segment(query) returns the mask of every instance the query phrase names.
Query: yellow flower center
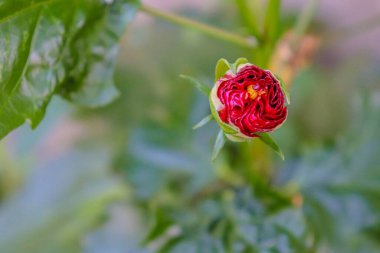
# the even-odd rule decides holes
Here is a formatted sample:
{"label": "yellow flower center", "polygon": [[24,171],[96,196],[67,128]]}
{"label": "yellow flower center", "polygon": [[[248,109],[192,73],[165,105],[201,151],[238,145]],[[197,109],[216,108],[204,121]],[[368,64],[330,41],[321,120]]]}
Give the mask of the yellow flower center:
{"label": "yellow flower center", "polygon": [[263,90],[259,91],[256,91],[253,87],[253,85],[251,85],[247,87],[247,92],[250,98],[250,99],[254,100],[255,99],[259,96],[262,96],[260,95],[267,93]]}

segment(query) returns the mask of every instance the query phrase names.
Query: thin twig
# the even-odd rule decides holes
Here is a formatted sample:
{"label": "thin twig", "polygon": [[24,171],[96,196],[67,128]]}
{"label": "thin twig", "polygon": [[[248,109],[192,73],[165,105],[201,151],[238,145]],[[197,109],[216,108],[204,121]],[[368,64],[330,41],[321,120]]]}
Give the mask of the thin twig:
{"label": "thin twig", "polygon": [[257,39],[254,37],[247,37],[234,33],[206,24],[184,17],[175,14],[162,11],[152,7],[146,5],[142,5],[141,10],[148,14],[165,20],[182,26],[196,30],[212,37],[216,38],[236,44],[236,45],[248,48],[255,48],[257,45]]}

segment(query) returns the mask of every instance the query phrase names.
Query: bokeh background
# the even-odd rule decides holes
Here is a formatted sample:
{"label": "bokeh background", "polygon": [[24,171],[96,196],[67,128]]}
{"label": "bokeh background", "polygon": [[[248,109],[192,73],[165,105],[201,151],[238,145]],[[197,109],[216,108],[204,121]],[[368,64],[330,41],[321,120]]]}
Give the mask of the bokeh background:
{"label": "bokeh background", "polygon": [[[117,101],[103,108],[90,110],[75,107],[58,97],[54,98],[41,125],[34,132],[27,126],[22,127],[0,142],[0,253],[61,253],[76,252],[99,253],[130,253],[151,252],[159,241],[142,248],[140,243],[154,220],[150,211],[163,203],[173,208],[186,209],[186,201],[193,198],[199,190],[213,183],[215,179],[228,172],[228,163],[237,151],[236,145],[230,143],[214,164],[210,160],[213,143],[219,128],[213,123],[195,132],[191,127],[209,112],[207,99],[178,75],[185,74],[194,76],[211,85],[216,61],[222,57],[231,61],[248,54],[245,50],[234,46],[150,17],[140,12],[122,39],[115,79],[122,95]],[[287,123],[273,135],[286,154],[286,161],[280,161],[272,152],[265,152],[274,171],[273,181],[279,184],[290,181],[302,194],[301,207],[316,230],[327,237],[320,252],[380,252],[380,232],[380,2],[376,0],[322,0],[311,26],[313,53],[296,75],[290,87],[292,100]],[[145,2],[160,9],[182,14],[226,29],[244,33],[239,15],[233,1],[210,0],[206,1],[151,0]],[[283,0],[282,21],[291,23],[307,1],[297,0]],[[191,252],[191,245],[185,245],[179,252]],[[177,233],[174,225],[169,232]]]}

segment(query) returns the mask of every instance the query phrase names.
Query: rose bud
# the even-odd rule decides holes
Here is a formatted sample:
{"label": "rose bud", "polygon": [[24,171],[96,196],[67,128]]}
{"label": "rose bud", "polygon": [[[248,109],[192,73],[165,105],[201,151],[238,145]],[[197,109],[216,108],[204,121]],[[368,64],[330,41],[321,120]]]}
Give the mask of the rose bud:
{"label": "rose bud", "polygon": [[285,90],[282,88],[281,83],[270,71],[261,69],[250,63],[245,59],[240,58],[233,64],[229,64],[226,60],[222,59],[218,62],[216,73],[216,81],[210,93],[210,103],[212,114],[215,119],[221,127],[227,138],[233,141],[245,141],[250,140],[256,137],[260,137],[267,145],[269,141],[262,138],[271,138],[264,133],[271,132],[278,128],[286,120],[287,114],[287,108],[285,104],[286,97]]}

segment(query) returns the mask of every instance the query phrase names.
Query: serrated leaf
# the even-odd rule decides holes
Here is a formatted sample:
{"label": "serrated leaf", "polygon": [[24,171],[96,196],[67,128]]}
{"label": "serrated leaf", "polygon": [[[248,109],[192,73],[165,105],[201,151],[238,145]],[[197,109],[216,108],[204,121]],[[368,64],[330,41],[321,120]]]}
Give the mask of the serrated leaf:
{"label": "serrated leaf", "polygon": [[0,117],[0,139],[9,132],[27,121],[33,128],[37,126],[44,116],[45,110],[53,95],[59,94],[80,104],[89,106],[102,105],[110,101],[117,96],[117,92],[113,85],[113,73],[118,41],[127,24],[135,14],[138,4],[138,0],[119,0],[108,3],[104,1],[74,0],[37,1],[23,0],[18,1],[10,0],[3,0],[0,5]]}
{"label": "serrated leaf", "polygon": [[214,146],[212,154],[212,160],[215,160],[220,151],[223,147],[226,141],[225,135],[224,134],[222,130],[220,130],[217,136]]}
{"label": "serrated leaf", "polygon": [[191,83],[200,91],[206,95],[209,96],[210,92],[211,92],[211,88],[202,82],[192,77],[185,75],[180,75],[180,77],[184,79],[189,81]]}
{"label": "serrated leaf", "polygon": [[283,160],[285,159],[284,155],[280,148],[270,135],[267,133],[257,133],[255,134],[259,135],[259,139],[264,143],[274,150],[281,158]]}
{"label": "serrated leaf", "polygon": [[231,65],[226,59],[222,58],[220,59],[219,59],[216,65],[215,74],[215,81],[216,81],[220,78],[224,76],[228,70],[232,69],[232,67]]}
{"label": "serrated leaf", "polygon": [[213,119],[213,117],[211,114],[205,117],[193,127],[193,130],[195,130],[203,126],[209,122]]}

